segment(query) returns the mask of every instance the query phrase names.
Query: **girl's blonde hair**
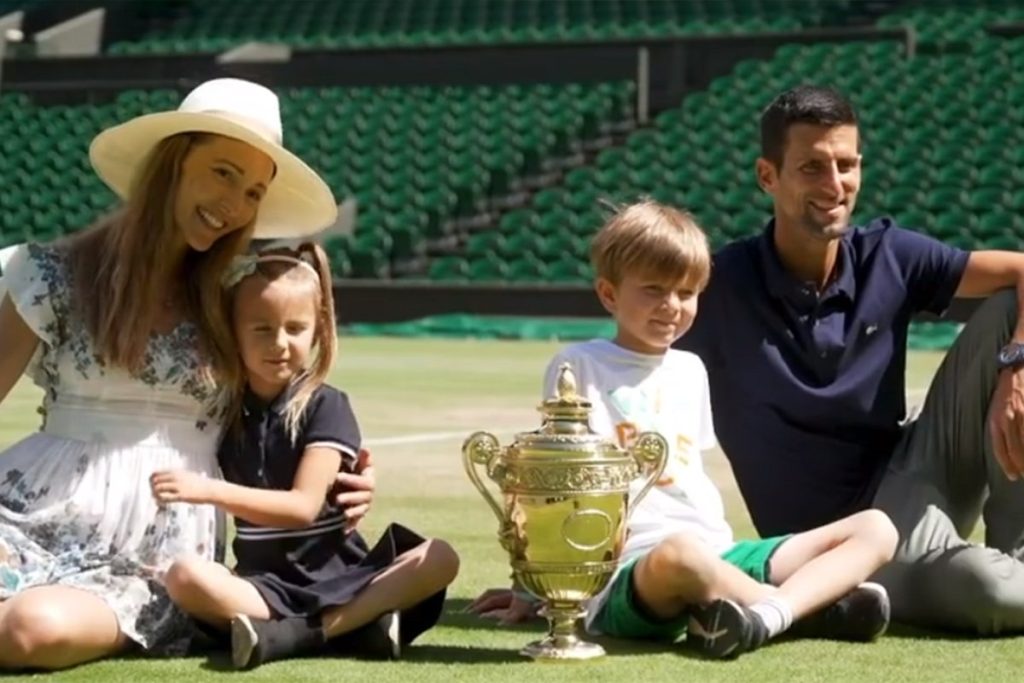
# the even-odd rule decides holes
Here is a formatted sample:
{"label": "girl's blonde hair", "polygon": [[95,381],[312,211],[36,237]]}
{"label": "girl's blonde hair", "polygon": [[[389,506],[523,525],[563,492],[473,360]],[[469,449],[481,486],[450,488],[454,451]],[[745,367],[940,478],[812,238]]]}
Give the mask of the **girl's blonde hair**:
{"label": "girl's blonde hair", "polygon": [[692,281],[697,291],[703,290],[709,280],[711,268],[711,254],[706,236],[691,213],[648,199],[618,208],[593,239],[591,246],[591,260],[596,275],[617,286],[626,274],[653,277],[665,282]]}
{"label": "girl's blonde hair", "polygon": [[185,133],[162,139],[136,177],[129,196],[122,207],[87,230],[68,237],[69,264],[75,283],[75,306],[93,340],[97,353],[106,362],[138,373],[144,365],[148,343],[169,293],[159,287],[170,282],[182,284],[184,317],[197,325],[203,374],[212,390],[216,382],[231,381],[241,373],[228,319],[223,316],[221,277],[234,257],[245,250],[253,234],[253,223],[220,238],[205,253],[189,249],[180,273],[166,273],[166,255],[182,239],[173,214],[180,181],[182,163],[191,149],[209,139],[209,134]]}
{"label": "girl's blonde hair", "polygon": [[[291,393],[284,409],[286,431],[293,444],[298,435],[305,410],[314,392],[325,382],[335,361],[337,350],[335,307],[329,262],[323,249],[315,243],[306,242],[294,249],[285,247],[265,250],[256,255],[239,258],[241,262],[251,259],[250,268],[244,276],[227,286],[224,315],[232,321],[239,289],[244,281],[254,277],[261,277],[268,283],[282,279],[301,284],[306,283],[314,285],[316,320],[313,361],[307,369],[292,382]],[[227,422],[230,429],[239,429],[247,380],[243,369],[231,384],[223,384],[227,394]],[[232,328],[237,358],[240,344]],[[311,270],[295,260],[311,266]],[[271,257],[288,257],[283,259]]]}

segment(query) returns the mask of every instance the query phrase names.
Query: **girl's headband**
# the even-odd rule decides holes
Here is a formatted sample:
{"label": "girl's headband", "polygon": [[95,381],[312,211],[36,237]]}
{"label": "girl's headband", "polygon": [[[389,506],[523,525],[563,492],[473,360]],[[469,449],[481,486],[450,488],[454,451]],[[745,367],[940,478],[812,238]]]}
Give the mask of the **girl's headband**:
{"label": "girl's headband", "polygon": [[311,264],[302,259],[280,254],[247,254],[234,257],[222,280],[223,288],[230,289],[246,278],[256,273],[257,268],[260,263],[275,262],[283,262],[304,267],[319,280],[319,273]]}

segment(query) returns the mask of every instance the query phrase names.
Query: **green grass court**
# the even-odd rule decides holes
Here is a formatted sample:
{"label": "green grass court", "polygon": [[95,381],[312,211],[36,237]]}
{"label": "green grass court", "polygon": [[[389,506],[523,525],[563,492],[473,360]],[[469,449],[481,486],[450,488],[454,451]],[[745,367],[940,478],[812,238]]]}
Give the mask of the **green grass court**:
{"label": "green grass court", "polygon": [[[542,631],[540,623],[511,631],[464,615],[460,610],[483,588],[505,584],[510,570],[496,539],[496,520],[463,473],[459,451],[462,439],[477,428],[495,431],[506,444],[514,432],[538,426],[537,406],[543,370],[557,342],[519,342],[423,339],[345,338],[334,382],[350,393],[378,469],[378,497],[363,530],[371,538],[390,520],[401,521],[424,533],[447,538],[462,556],[462,572],[451,589],[442,625],[427,634],[396,664],[333,659],[295,660],[272,664],[242,675],[229,671],[227,658],[163,660],[120,659],[97,663],[42,678],[60,681],[199,681],[218,680],[317,681],[370,680],[386,682],[509,681],[672,681],[676,683],[712,683],[718,681],[1003,681],[1018,680],[1024,667],[1024,639],[972,640],[896,629],[877,644],[858,645],[820,641],[781,642],[733,662],[706,662],[667,647],[603,640],[610,656],[591,663],[551,665],[529,663],[517,657],[517,649]],[[0,449],[37,427],[38,391],[24,380],[4,402],[0,415]],[[752,528],[723,457],[712,459],[710,471],[725,493],[728,516],[739,535],[750,535]],[[907,384],[912,402],[919,402],[942,355],[918,351],[910,356]]]}

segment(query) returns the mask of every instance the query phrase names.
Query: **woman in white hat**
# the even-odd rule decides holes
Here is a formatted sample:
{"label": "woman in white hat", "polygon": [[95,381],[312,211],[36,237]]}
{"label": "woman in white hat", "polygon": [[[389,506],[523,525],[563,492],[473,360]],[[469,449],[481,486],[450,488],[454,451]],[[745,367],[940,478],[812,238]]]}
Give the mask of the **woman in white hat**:
{"label": "woman in white hat", "polygon": [[176,111],[148,114],[101,132],[91,144],[90,159],[99,176],[124,200],[122,207],[92,228],[54,244],[20,246],[7,261],[0,286],[0,402],[25,371],[45,390],[43,428],[0,454],[0,668],[61,668],[113,654],[135,644],[148,652],[181,653],[189,642],[190,624],[172,605],[158,579],[175,556],[215,557],[215,520],[213,507],[173,504],[158,508],[146,483],[154,470],[186,468],[217,477],[215,450],[219,427],[213,378],[229,378],[238,371],[226,321],[222,316],[220,279],[229,261],[255,237],[295,237],[317,232],[335,221],[337,207],[331,192],[318,175],[283,147],[278,100],[270,90],[245,80],[221,79],[204,83],[191,92]]}

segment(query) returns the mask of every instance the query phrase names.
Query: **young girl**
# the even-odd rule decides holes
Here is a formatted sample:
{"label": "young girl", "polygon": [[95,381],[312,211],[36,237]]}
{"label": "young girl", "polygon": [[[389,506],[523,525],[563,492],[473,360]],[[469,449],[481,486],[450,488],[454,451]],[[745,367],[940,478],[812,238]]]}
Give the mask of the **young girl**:
{"label": "young girl", "polygon": [[219,564],[195,558],[180,558],[164,577],[169,594],[180,607],[204,623],[231,632],[233,662],[237,668],[249,668],[271,660],[317,650],[337,652],[391,658],[399,656],[401,647],[437,622],[447,586],[455,577],[459,558],[444,541],[424,539],[400,525],[391,525],[372,551],[357,533],[345,534],[343,513],[326,500],[338,470],[353,463],[360,447],[360,433],[346,394],[323,383],[334,362],[336,348],[334,306],[328,262],[321,248],[307,243],[295,250],[281,249],[238,258],[225,279],[227,302],[247,379],[232,391],[226,430],[218,455],[225,482],[184,471],[157,471],[150,480],[157,503],[211,503],[235,515],[237,531],[233,546],[237,562],[234,574]]}

